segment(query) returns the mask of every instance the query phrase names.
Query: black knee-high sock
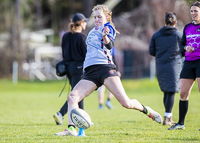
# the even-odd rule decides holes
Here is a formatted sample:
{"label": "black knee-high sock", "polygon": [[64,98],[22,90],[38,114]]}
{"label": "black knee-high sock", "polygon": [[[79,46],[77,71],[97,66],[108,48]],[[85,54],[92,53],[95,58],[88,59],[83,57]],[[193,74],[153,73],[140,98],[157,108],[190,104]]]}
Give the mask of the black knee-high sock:
{"label": "black knee-high sock", "polygon": [[143,112],[145,114],[149,113],[148,112],[146,108],[145,109],[144,105],[141,105],[144,107],[143,111],[140,112]]}
{"label": "black knee-high sock", "polygon": [[74,126],[72,127],[77,128],[73,125],[68,125],[68,129],[70,126]]}
{"label": "black knee-high sock", "polygon": [[177,122],[181,125],[184,125],[185,116],[186,116],[188,109],[189,103],[188,99],[187,101],[181,101],[180,99],[179,104],[179,122]]}
{"label": "black knee-high sock", "polygon": [[166,94],[165,107],[165,112],[170,113],[172,112],[172,109],[174,104],[174,100],[175,92],[167,92]]}

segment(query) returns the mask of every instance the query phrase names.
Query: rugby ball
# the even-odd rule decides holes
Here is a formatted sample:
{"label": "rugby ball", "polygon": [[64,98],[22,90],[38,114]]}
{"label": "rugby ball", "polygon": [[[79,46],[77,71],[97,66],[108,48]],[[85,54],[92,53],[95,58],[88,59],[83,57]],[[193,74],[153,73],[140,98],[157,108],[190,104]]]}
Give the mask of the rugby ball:
{"label": "rugby ball", "polygon": [[71,119],[74,124],[76,127],[86,129],[90,127],[91,125],[91,119],[88,113],[85,111],[79,108],[75,108],[77,109],[73,109],[70,114]]}

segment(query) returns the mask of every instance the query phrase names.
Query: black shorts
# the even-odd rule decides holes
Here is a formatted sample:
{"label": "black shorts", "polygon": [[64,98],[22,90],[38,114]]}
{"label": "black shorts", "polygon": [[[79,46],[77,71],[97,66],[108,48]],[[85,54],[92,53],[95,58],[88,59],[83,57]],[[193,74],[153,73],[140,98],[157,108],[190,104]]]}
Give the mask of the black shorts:
{"label": "black shorts", "polygon": [[184,61],[184,63],[183,68],[180,75],[180,78],[187,79],[194,79],[194,80],[198,77],[199,79],[200,75],[200,59],[192,61]]}
{"label": "black shorts", "polygon": [[88,80],[94,82],[96,84],[97,88],[104,84],[104,80],[109,77],[114,76],[118,76],[117,72],[116,71],[116,66],[114,65],[109,64],[107,65],[93,65],[86,68],[84,73],[82,79]]}

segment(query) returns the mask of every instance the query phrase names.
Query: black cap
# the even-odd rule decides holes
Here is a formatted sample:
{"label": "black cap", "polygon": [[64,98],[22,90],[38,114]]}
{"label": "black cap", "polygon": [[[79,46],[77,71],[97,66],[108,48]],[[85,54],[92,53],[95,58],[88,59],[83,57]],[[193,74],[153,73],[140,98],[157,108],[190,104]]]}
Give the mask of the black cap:
{"label": "black cap", "polygon": [[80,13],[76,13],[73,17],[72,20],[74,23],[78,21],[80,21],[85,20],[86,22],[90,20],[87,18],[86,19],[84,15]]}

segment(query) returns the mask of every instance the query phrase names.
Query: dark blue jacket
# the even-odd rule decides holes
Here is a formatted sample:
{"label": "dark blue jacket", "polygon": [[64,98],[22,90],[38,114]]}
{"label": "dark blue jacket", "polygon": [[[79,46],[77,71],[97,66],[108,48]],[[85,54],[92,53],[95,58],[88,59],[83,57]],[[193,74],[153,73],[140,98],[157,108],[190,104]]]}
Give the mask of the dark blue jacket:
{"label": "dark blue jacket", "polygon": [[149,54],[156,57],[156,73],[160,88],[163,92],[179,92],[180,84],[180,74],[182,67],[182,54],[180,49],[182,34],[174,27],[164,26],[155,33],[154,34],[151,39],[149,47]]}

